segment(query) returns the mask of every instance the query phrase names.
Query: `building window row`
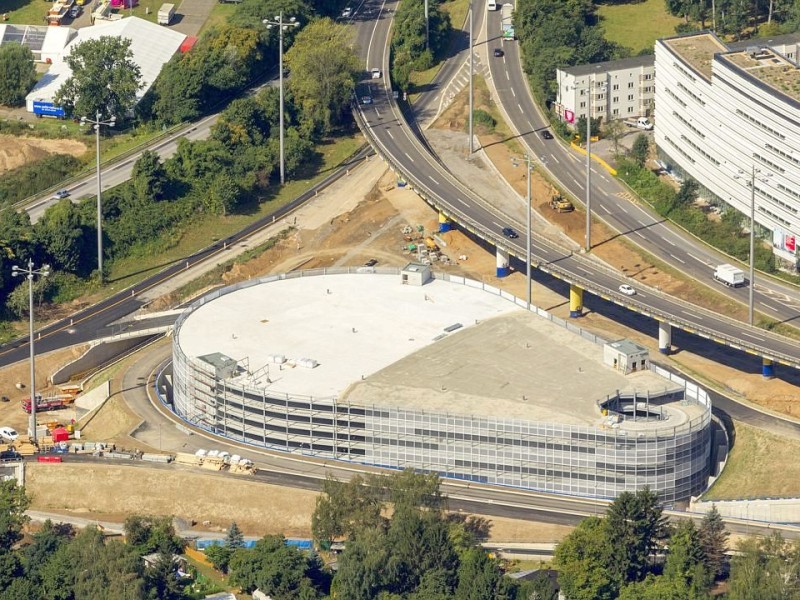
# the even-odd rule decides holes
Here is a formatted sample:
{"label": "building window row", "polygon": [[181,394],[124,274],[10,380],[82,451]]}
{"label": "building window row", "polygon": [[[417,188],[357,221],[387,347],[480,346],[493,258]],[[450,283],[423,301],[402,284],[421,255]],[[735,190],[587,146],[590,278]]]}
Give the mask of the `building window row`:
{"label": "building window row", "polygon": [[697,161],[690,155],[681,147],[674,143],[669,137],[665,136],[665,140],[674,148],[686,158],[693,164]]}
{"label": "building window row", "polygon": [[768,192],[762,189],[756,188],[756,191],[761,195],[769,199],[774,203],[779,205],[786,210],[794,214],[798,214],[798,209],[788,204],[777,198]]}
{"label": "building window row", "polygon": [[794,197],[800,200],[800,192],[799,192],[784,185],[779,183],[777,186],[780,190],[785,192]]}
{"label": "building window row", "polygon": [[703,101],[701,97],[694,93],[681,83],[676,84],[688,95],[696,101],[705,107],[706,104],[704,100]]}
{"label": "building window row", "polygon": [[687,120],[680,115],[680,114],[673,110],[673,115],[687,127],[702,138],[706,137],[704,133],[703,133],[695,127]]}
{"label": "building window row", "polygon": [[767,158],[757,153],[753,153],[753,157],[760,162],[781,173],[785,173],[785,169],[780,166]]}
{"label": "building window row", "polygon": [[701,147],[696,144],[690,139],[684,135],[681,135],[681,139],[705,157],[719,167],[720,163],[718,160],[711,155],[704,151]]}
{"label": "building window row", "polygon": [[785,139],[785,135],[776,130],[751,116],[750,114],[740,109],[736,109],[736,114],[747,120],[753,124],[768,132],[782,140]]}
{"label": "building window row", "polygon": [[794,163],[800,166],[800,159],[770,144],[766,144],[766,148]]}
{"label": "building window row", "polygon": [[762,206],[759,206],[758,209],[761,212],[767,215],[773,219],[788,227],[792,226],[790,222],[780,217]]}
{"label": "building window row", "polygon": [[682,106],[685,108],[687,107],[687,104],[671,90],[667,88],[666,87],[664,91],[680,104]]}
{"label": "building window row", "polygon": [[685,76],[691,80],[691,81],[696,83],[697,80],[695,76],[691,74],[688,70],[684,68],[677,62],[673,62],[673,66],[680,72]]}

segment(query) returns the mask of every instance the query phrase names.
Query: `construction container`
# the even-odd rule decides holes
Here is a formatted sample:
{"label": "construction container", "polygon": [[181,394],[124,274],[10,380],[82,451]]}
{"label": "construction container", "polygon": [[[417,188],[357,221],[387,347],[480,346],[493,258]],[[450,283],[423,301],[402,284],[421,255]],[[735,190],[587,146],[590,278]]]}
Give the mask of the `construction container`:
{"label": "construction container", "polygon": [[165,464],[169,463],[174,459],[173,455],[169,454],[143,453],[141,459],[144,461],[159,463],[163,463]]}

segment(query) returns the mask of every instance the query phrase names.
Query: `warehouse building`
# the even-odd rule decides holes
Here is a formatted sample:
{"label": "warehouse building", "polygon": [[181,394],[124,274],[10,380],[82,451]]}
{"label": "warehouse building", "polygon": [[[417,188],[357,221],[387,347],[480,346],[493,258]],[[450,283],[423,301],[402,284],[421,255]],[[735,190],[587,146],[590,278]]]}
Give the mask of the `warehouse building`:
{"label": "warehouse building", "polygon": [[613,498],[621,492],[651,486],[666,503],[684,500],[705,490],[710,469],[711,407],[706,392],[652,365],[642,348],[630,342],[613,345],[618,360],[632,361],[616,367],[604,364],[604,341],[543,311],[531,314],[520,299],[480,282],[435,273],[412,284],[407,275],[430,270],[410,265],[402,270],[384,269],[379,273],[323,270],[264,277],[212,292],[196,301],[179,317],[174,330],[171,403],[176,413],[188,423],[236,441],[297,454],[392,468],[413,468],[457,479],[579,496]]}

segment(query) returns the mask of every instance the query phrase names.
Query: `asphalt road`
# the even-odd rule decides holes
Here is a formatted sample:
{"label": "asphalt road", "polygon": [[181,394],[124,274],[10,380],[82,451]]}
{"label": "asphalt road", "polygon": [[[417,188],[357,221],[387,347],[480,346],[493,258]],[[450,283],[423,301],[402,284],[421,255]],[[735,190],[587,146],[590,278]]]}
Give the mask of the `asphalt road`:
{"label": "asphalt road", "polygon": [[[526,255],[523,239],[505,239],[501,230],[510,225],[520,232],[525,230],[520,223],[513,222],[461,184],[420,142],[414,129],[409,127],[392,95],[387,78],[371,79],[366,71],[379,65],[386,74],[389,65],[388,36],[396,2],[392,0],[366,0],[363,5],[365,12],[373,16],[372,22],[365,19],[358,24],[358,40],[366,70],[357,92],[361,124],[373,144],[415,188],[430,203],[443,209],[464,228],[508,250],[517,257]],[[586,256],[567,252],[534,235],[532,247],[533,263],[544,271],[628,308],[736,348],[744,347],[762,355],[793,365],[800,365],[800,348],[796,342],[758,328],[752,328],[714,312],[705,310],[651,289],[642,289],[633,297],[625,296],[618,291],[619,286],[629,280]]]}
{"label": "asphalt road", "polygon": [[[715,266],[731,261],[728,257],[699,242],[645,207],[631,200],[629,190],[596,163],[593,163],[591,173],[591,205],[594,218],[600,219],[624,238],[698,281],[747,305],[749,291],[746,287],[731,289],[716,283],[712,276]],[[522,66],[519,41],[502,41],[500,33],[500,11],[487,13],[484,9],[490,70],[499,101],[512,127],[533,156],[538,157],[552,176],[567,190],[583,202],[586,197],[586,159],[557,139],[545,140],[540,135],[549,125],[531,96]],[[797,288],[772,279],[759,281],[757,274],[754,298],[755,310],[777,321],[794,323],[800,316],[800,293]],[[493,48],[503,48],[504,56],[496,59],[490,55]],[[743,183],[742,194],[751,194]]]}

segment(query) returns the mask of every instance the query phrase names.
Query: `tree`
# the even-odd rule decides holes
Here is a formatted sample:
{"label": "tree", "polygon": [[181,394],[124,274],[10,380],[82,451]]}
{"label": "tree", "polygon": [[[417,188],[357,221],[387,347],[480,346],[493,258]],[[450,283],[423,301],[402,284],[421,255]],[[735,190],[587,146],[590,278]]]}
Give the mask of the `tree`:
{"label": "tree", "polygon": [[334,125],[340,123],[352,97],[360,62],[354,51],[351,31],[347,26],[338,24],[327,18],[311,22],[298,34],[293,45],[285,55],[285,60],[292,73],[289,83],[289,87],[305,118],[314,124],[314,129],[323,134],[329,133]]}
{"label": "tree", "polygon": [[706,513],[701,523],[699,531],[699,537],[704,557],[704,562],[709,574],[713,578],[719,577],[724,573],[726,564],[726,555],[728,548],[728,540],[729,534],[715,505],[712,505],[711,509]]}
{"label": "tree", "polygon": [[366,528],[359,531],[359,535],[347,542],[346,548],[339,558],[337,571],[333,582],[332,591],[335,597],[351,600],[371,600],[377,597],[384,584],[384,569],[388,559],[388,551],[385,532],[379,528]]}
{"label": "tree", "polygon": [[737,548],[738,554],[731,559],[731,576],[729,582],[729,600],[782,600],[786,598],[796,598],[800,590],[800,555],[797,543],[788,544],[778,532],[769,537],[760,539],[748,538],[740,542]]}
{"label": "tree", "polygon": [[615,548],[610,565],[613,575],[617,581],[624,582],[639,581],[645,577],[648,567],[648,559],[655,549],[657,544],[664,536],[666,529],[665,521],[655,493],[647,488],[634,493],[622,492],[607,510],[607,533],[611,547]]}
{"label": "tree", "polygon": [[620,120],[613,120],[605,124],[605,136],[612,141],[614,148],[614,154],[616,157],[619,153],[620,140],[624,132],[625,127]]}
{"label": "tree", "polygon": [[693,599],[705,595],[712,581],[705,567],[703,550],[700,539],[700,533],[692,521],[682,521],[677,524],[670,538],[668,554],[663,577],[677,581],[676,588],[681,589],[691,590]]}
{"label": "tree", "polygon": [[0,103],[9,106],[20,106],[24,104],[26,95],[33,87],[36,81],[36,73],[33,54],[27,46],[14,43],[0,45],[0,73],[4,74],[0,80]]}
{"label": "tree", "polygon": [[681,183],[680,188],[675,196],[675,201],[676,205],[688,206],[694,203],[698,196],[699,189],[699,185],[696,180],[688,177]]}
{"label": "tree", "polygon": [[205,550],[206,557],[212,564],[215,568],[223,573],[227,573],[230,561],[235,551],[240,548],[244,547],[244,539],[241,531],[236,523],[232,521],[223,544],[216,544],[209,547]]}
{"label": "tree", "polygon": [[24,514],[30,504],[30,500],[26,494],[24,488],[17,485],[16,479],[0,481],[0,551],[10,551],[15,543],[22,539],[22,528],[29,518]]}
{"label": "tree", "polygon": [[635,139],[630,152],[631,159],[632,158],[638,166],[643,167],[647,160],[649,153],[649,140],[646,134],[640,133]]}
{"label": "tree", "polygon": [[234,554],[230,562],[230,581],[248,593],[252,593],[257,588],[263,592],[276,598],[287,599],[297,598],[304,599],[317,597],[314,579],[310,576],[315,566],[310,564],[305,555],[298,549],[287,545],[283,536],[265,536],[251,549],[240,548]]}
{"label": "tree", "polygon": [[127,544],[135,549],[139,555],[145,555],[157,551],[168,551],[172,553],[179,553],[183,548],[183,542],[176,536],[171,517],[167,516],[137,515],[131,515],[124,521],[124,528]]}
{"label": "tree", "polygon": [[357,475],[345,484],[330,476],[322,483],[322,493],[317,497],[315,510],[312,516],[312,532],[314,539],[323,544],[342,537],[352,538],[358,530],[383,527],[381,488],[373,484],[375,480]]}
{"label": "tree", "polygon": [[145,150],[135,162],[132,173],[131,178],[134,189],[139,199],[144,200],[157,200],[162,198],[166,186],[168,182],[167,174],[158,154],[151,150]]}
{"label": "tree", "polygon": [[134,62],[129,39],[105,36],[95,39],[88,39],[76,45],[65,59],[72,72],[71,76],[61,87],[56,94],[54,101],[57,105],[63,106],[68,114],[80,117],[85,116],[94,118],[98,112],[104,118],[115,117],[119,120],[124,119],[134,107],[137,93],[141,86],[141,73],[138,65]]}
{"label": "tree", "polygon": [[458,571],[458,584],[453,597],[457,600],[494,600],[497,587],[500,580],[501,574],[497,565],[487,554],[483,548],[478,547],[468,551],[461,561]]}
{"label": "tree", "polygon": [[147,570],[145,579],[153,597],[159,600],[182,600],[184,596],[177,571],[177,565],[170,547],[168,547],[159,551],[154,564]]}
{"label": "tree", "polygon": [[610,600],[615,597],[620,585],[610,570],[610,565],[615,548],[610,544],[607,529],[607,521],[594,517],[585,519],[555,548],[554,561],[559,573],[559,581],[563,594],[571,600]]}
{"label": "tree", "polygon": [[43,216],[34,226],[35,238],[45,251],[48,260],[55,268],[77,274],[87,274],[92,271],[89,262],[89,244],[92,231],[83,226],[79,210],[71,200],[65,198],[46,210]]}

